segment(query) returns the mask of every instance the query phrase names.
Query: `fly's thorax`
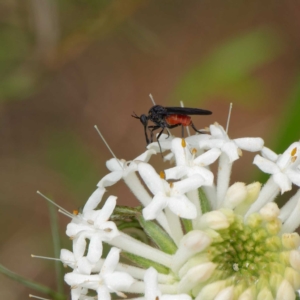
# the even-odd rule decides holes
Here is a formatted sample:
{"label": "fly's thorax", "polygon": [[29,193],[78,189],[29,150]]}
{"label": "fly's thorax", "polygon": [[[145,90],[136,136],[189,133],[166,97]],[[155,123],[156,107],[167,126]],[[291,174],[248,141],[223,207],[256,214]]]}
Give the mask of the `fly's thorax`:
{"label": "fly's thorax", "polygon": [[164,121],[164,120],[167,115],[167,111],[166,108],[159,105],[155,105],[149,110],[148,115],[148,119],[153,122],[159,125],[165,122]]}

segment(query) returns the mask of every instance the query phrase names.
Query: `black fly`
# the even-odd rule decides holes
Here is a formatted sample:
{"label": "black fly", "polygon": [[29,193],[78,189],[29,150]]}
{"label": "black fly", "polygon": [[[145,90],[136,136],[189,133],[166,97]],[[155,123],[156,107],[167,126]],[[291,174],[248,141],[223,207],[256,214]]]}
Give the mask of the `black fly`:
{"label": "black fly", "polygon": [[[174,128],[182,125],[182,137],[184,132],[183,127],[186,126],[191,126],[196,132],[201,133],[205,133],[207,132],[202,132],[196,129],[189,115],[209,115],[213,112],[206,110],[194,108],[180,107],[164,107],[159,105],[155,105],[149,110],[148,115],[142,114],[140,117],[135,114],[131,116],[140,120],[144,127],[144,131],[147,145],[153,142],[153,132],[158,129],[163,129],[158,133],[157,139],[160,149],[159,138],[165,129],[166,128]],[[148,126],[148,121],[152,121],[155,125]],[[147,130],[151,131],[150,132],[150,140],[148,135]]]}

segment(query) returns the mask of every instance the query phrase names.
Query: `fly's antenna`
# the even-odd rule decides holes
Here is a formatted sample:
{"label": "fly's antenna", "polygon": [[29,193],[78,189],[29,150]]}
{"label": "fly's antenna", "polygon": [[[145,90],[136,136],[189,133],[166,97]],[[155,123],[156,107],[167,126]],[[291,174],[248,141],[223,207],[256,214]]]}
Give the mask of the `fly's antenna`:
{"label": "fly's antenna", "polygon": [[139,115],[138,117],[137,115],[134,111],[133,114],[131,116],[137,119],[140,119]]}
{"label": "fly's antenna", "polygon": [[156,106],[156,104],[153,97],[151,93],[150,92],[149,96],[154,106],[155,104]]}
{"label": "fly's antenna", "polygon": [[[186,126],[186,131],[187,129],[188,136],[190,136],[190,131],[188,126]],[[181,108],[182,107],[184,107],[184,105],[183,101],[180,101]]]}
{"label": "fly's antenna", "polygon": [[94,127],[101,138],[108,149],[112,155],[116,160],[119,164],[122,170],[123,169],[124,169],[119,160],[118,160],[116,156],[108,144],[100,131],[97,126],[98,125],[94,125]]}
{"label": "fly's antenna", "polygon": [[227,120],[226,129],[226,133],[228,133],[230,119],[231,117],[232,108],[233,104],[231,103],[230,103],[228,116]]}

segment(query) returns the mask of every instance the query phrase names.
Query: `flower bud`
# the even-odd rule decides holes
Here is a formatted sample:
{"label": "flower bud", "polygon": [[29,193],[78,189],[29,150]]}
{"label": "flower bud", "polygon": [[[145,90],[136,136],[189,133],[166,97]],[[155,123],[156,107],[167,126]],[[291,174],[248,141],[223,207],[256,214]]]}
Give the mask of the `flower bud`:
{"label": "flower bud", "polygon": [[263,219],[267,221],[271,221],[275,219],[279,216],[280,210],[277,205],[277,204],[273,202],[269,202],[259,211]]}
{"label": "flower bud", "polygon": [[299,247],[300,243],[300,237],[298,233],[294,232],[295,233],[286,233],[282,235],[282,243],[285,248],[290,249],[295,249]]}
{"label": "flower bud", "polygon": [[213,212],[209,212],[203,215],[198,224],[198,227],[202,229],[203,228],[210,228],[216,230],[224,229],[228,228],[230,224],[226,216],[220,211],[211,211]]}

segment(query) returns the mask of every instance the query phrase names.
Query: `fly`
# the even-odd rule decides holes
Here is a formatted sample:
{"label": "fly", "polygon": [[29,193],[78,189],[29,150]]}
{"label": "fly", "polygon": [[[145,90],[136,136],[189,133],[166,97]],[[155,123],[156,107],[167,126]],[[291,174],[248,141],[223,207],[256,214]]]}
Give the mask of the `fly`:
{"label": "fly", "polygon": [[[178,107],[164,107],[159,105],[155,105],[149,110],[148,115],[142,114],[141,116],[137,116],[135,113],[131,116],[140,120],[144,127],[144,132],[147,145],[153,142],[153,132],[158,129],[161,129],[157,137],[157,140],[161,151],[161,147],[159,143],[159,138],[166,128],[171,129],[180,126],[182,127],[182,138],[184,135],[184,127],[191,126],[196,132],[201,133],[206,133],[196,129],[191,119],[190,115],[209,115],[213,113],[210,111],[196,108]],[[148,121],[152,122],[156,125],[148,125]],[[150,138],[149,138],[147,130],[149,130],[150,134]]]}

